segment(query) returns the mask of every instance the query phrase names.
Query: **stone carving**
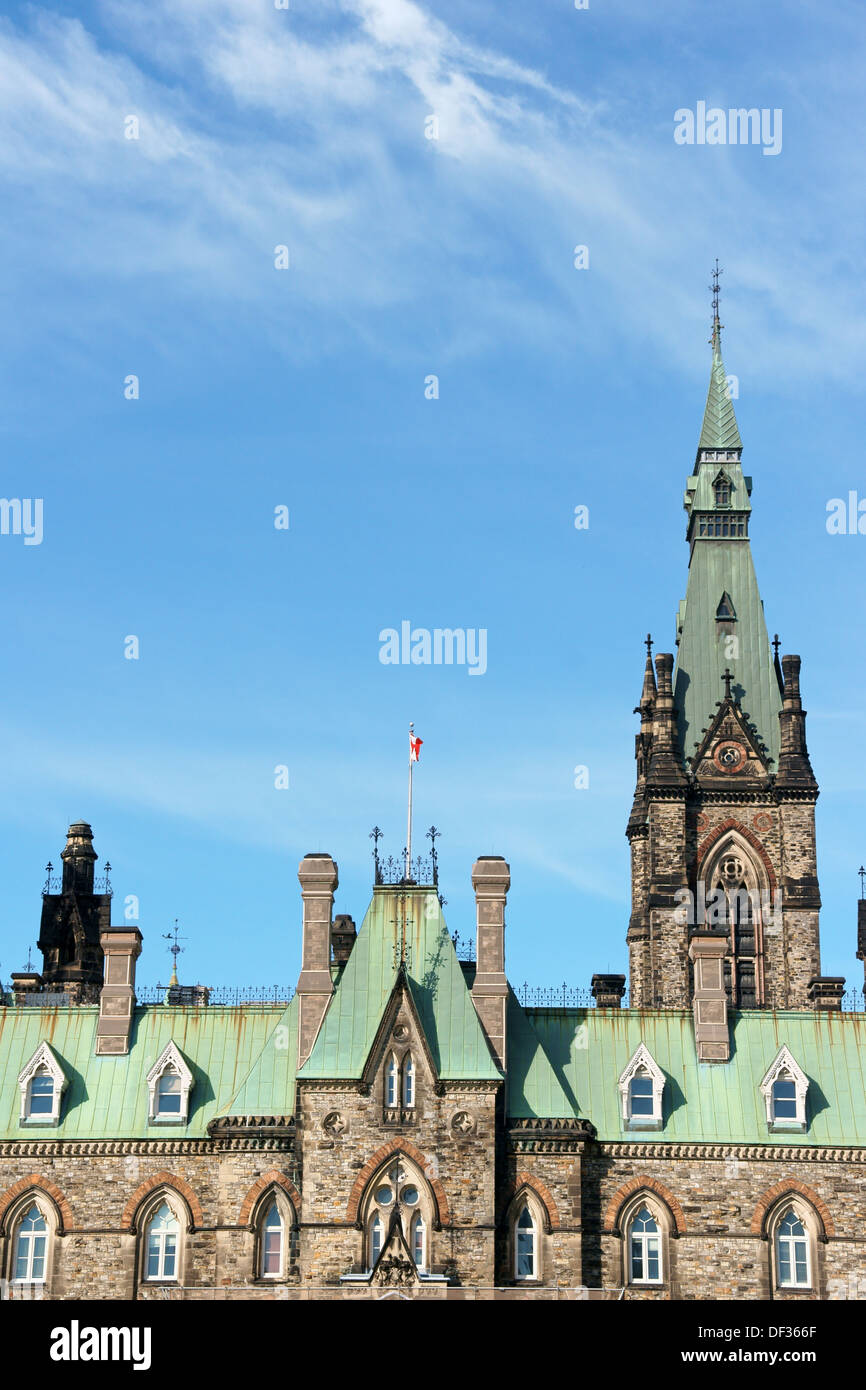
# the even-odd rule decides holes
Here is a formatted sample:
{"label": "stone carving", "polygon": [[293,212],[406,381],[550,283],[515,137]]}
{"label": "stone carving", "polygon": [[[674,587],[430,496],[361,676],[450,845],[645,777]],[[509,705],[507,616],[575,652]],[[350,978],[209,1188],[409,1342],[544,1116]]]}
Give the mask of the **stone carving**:
{"label": "stone carving", "polygon": [[338,1137],[347,1127],[345,1119],[339,1111],[331,1111],[325,1117],[322,1123],[322,1127],[325,1133],[333,1137]]}
{"label": "stone carving", "polygon": [[451,1125],[454,1131],[464,1135],[471,1133],[475,1127],[475,1122],[472,1116],[467,1112],[462,1110],[455,1113],[452,1118]]}
{"label": "stone carving", "polygon": [[376,1268],[372,1282],[377,1285],[399,1287],[414,1283],[417,1277],[414,1264],[401,1254],[383,1256]]}
{"label": "stone carving", "polygon": [[401,1042],[407,1038],[409,1030],[406,1024],[402,1023],[398,1023],[393,1030],[393,1036],[396,1041]]}

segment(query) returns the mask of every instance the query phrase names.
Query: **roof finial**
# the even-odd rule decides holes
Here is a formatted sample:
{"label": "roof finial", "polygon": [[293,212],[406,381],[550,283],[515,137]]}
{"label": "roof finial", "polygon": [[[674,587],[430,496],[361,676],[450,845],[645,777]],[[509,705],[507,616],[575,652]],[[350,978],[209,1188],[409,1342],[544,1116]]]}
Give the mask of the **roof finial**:
{"label": "roof finial", "polygon": [[861,881],[861,898],[866,897],[866,869],[862,865],[858,871]]}
{"label": "roof finial", "polygon": [[719,278],[723,271],[719,266],[718,258],[716,258],[715,265],[712,270],[713,284],[709,287],[713,295],[712,303],[713,315],[712,337],[709,341],[713,346],[717,344],[722,325],[719,320],[719,305],[720,291]]}
{"label": "roof finial", "polygon": [[647,652],[648,658],[651,658],[652,647],[653,645],[653,640],[650,634],[648,634],[645,640],[645,644],[647,648]]}
{"label": "roof finial", "polygon": [[731,681],[733,677],[729,668],[726,668],[722,677],[725,683],[725,698],[729,700],[731,697]]}

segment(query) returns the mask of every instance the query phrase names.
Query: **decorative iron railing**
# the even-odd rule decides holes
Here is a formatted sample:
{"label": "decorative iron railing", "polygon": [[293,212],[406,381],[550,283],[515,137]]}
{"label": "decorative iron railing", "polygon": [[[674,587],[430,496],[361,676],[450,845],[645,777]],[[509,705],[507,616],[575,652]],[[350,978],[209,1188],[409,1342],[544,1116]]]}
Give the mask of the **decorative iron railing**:
{"label": "decorative iron railing", "polygon": [[213,987],[191,986],[172,986],[156,984],[136,988],[136,999],[139,1004],[172,1006],[178,1003],[196,1002],[191,996],[197,991],[207,991],[207,1005],[211,1007],[233,1007],[255,1005],[286,1005],[294,995],[294,987],[284,985],[250,986],[221,986]]}

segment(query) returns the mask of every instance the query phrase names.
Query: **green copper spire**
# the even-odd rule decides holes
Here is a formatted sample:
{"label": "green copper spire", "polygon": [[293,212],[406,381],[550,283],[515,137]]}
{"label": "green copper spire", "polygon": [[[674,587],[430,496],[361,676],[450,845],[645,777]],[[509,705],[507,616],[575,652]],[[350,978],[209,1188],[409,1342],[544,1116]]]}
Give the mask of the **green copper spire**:
{"label": "green copper spire", "polygon": [[713,350],[711,374],[699,445],[699,449],[742,449],[742,444],[732,401],[729,393],[725,369],[722,357],[720,336],[721,326],[716,312],[711,342]]}

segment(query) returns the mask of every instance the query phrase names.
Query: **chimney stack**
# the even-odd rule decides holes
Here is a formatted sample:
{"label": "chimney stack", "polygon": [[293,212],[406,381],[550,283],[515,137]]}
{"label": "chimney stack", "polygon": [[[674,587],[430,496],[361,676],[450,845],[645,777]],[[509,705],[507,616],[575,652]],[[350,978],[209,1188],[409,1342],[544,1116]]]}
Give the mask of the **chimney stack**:
{"label": "chimney stack", "polygon": [[618,974],[593,974],[591,982],[591,993],[598,1008],[621,1008],[621,1003],[625,990],[626,975]]}
{"label": "chimney stack", "polygon": [[692,934],[688,954],[694,965],[694,986],[693,1001],[695,1040],[699,1062],[727,1062],[730,1057],[730,1042],[727,1014],[727,999],[724,984],[724,962],[728,949],[728,940],[724,934],[705,931],[699,931]]}
{"label": "chimney stack", "polygon": [[495,1059],[502,1070],[506,1070],[506,1014],[508,987],[505,972],[505,904],[510,882],[510,867],[501,856],[480,856],[472,868],[472,883],[476,898],[477,938],[476,949],[476,971],[472,988],[472,1000]]}
{"label": "chimney stack", "polygon": [[297,986],[298,1004],[298,1066],[302,1065],[310,1055],[333,992],[330,967],[333,901],[338,882],[338,867],[329,854],[307,854],[299,865],[298,876],[301,885],[303,909],[302,967]]}
{"label": "chimney stack", "polygon": [[137,927],[110,928],[102,932],[100,939],[104,960],[104,983],[100,993],[96,1040],[96,1055],[107,1056],[128,1054],[130,1036],[135,1004],[135,977],[136,961],[141,952],[142,935]]}

